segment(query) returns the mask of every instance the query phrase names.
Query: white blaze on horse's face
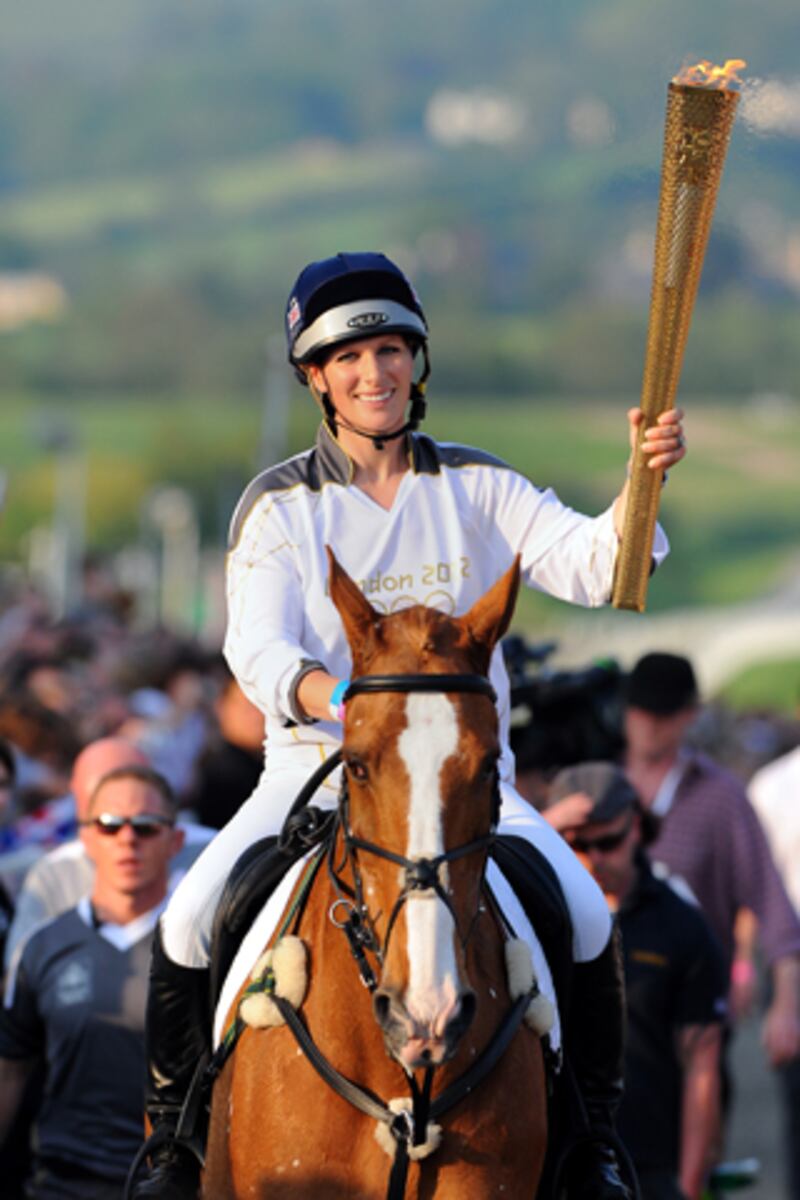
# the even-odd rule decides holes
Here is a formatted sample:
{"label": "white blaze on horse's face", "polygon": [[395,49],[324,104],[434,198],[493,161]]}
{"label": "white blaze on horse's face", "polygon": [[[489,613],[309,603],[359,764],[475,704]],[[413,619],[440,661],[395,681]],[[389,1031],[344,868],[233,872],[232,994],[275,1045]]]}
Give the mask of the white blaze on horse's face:
{"label": "white blaze on horse's face", "polygon": [[[410,694],[406,700],[406,726],[398,740],[398,748],[410,781],[407,859],[434,858],[444,852],[443,806],[441,779],[444,763],[457,752],[459,741],[459,723],[454,705],[443,694]],[[406,902],[406,920],[408,941],[409,981],[404,1003],[411,1018],[434,1037],[441,1037],[448,1022],[456,1013],[460,991],[454,941],[455,928],[451,913],[434,891],[412,893]],[[447,888],[447,864],[439,868],[442,887]]]}

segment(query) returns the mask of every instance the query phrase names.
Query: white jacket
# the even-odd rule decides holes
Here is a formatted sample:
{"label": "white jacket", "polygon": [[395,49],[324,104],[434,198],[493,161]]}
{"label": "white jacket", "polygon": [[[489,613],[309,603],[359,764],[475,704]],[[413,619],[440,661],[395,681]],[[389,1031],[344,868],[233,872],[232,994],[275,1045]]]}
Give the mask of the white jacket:
{"label": "white jacket", "polygon": [[[405,474],[391,509],[387,511],[352,483],[353,464],[324,424],[313,448],[260,474],[246,490],[233,517],[227,568],[228,625],[224,653],[244,692],[266,715],[268,744],[276,747],[298,742],[337,746],[341,727],[332,721],[304,724],[293,699],[298,673],[309,660],[320,661],[336,678],[350,676],[350,654],[338,614],[328,594],[326,543],[378,611],[387,612],[418,602],[455,614],[464,613],[508,568],[519,551],[523,581],[533,588],[584,606],[599,606],[609,601],[618,542],[610,508],[594,519],[565,507],[551,489],[541,491],[522,475],[487,453],[414,434],[409,444],[410,470]],[[508,681],[499,646],[492,661],[491,678],[497,692],[505,778],[510,772]],[[661,529],[657,531],[653,558],[659,563],[669,550]]]}

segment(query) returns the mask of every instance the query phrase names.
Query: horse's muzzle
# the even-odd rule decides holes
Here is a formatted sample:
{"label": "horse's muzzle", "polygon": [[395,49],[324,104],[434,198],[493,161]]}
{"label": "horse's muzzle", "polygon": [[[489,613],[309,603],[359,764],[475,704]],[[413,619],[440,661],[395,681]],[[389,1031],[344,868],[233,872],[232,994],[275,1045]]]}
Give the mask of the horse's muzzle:
{"label": "horse's muzzle", "polygon": [[383,1033],[388,1053],[408,1070],[441,1065],[454,1055],[475,1014],[477,1002],[474,992],[466,989],[447,1010],[432,1020],[423,1022],[414,1018],[396,992],[388,988],[378,988],[373,997],[373,1007],[375,1018]]}

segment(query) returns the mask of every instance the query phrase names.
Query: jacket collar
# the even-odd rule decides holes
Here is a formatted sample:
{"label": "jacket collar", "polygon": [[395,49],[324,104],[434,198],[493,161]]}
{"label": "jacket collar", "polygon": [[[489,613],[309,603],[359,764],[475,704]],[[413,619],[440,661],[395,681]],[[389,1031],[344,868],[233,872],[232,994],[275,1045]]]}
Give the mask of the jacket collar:
{"label": "jacket collar", "polygon": [[[346,486],[353,482],[355,471],[355,464],[339,442],[327,423],[323,421],[318,428],[315,446],[318,477],[318,484],[335,483]],[[413,473],[438,474],[440,470],[440,458],[436,444],[431,438],[421,434],[411,433],[406,436],[406,447],[410,469]]]}

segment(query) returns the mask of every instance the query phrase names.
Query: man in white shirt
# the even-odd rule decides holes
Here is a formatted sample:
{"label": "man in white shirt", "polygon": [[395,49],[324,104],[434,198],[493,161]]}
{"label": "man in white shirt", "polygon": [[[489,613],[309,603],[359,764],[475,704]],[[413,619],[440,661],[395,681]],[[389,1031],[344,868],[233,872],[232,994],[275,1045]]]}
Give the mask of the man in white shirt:
{"label": "man in white shirt", "polygon": [[[749,782],[748,795],[764,828],[775,862],[794,907],[800,915],[800,745],[792,751],[768,764],[755,773]],[[800,1056],[776,1068],[783,1104],[784,1144],[790,1196],[800,1196]]]}

